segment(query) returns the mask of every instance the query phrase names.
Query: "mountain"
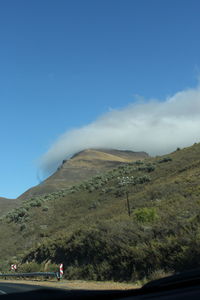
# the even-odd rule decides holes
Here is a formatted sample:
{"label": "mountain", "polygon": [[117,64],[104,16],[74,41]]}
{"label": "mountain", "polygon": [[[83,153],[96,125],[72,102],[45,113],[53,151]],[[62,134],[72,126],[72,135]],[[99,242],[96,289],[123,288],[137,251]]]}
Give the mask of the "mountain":
{"label": "mountain", "polygon": [[[177,150],[170,154],[153,158],[148,157],[142,161],[125,162],[110,170],[84,180],[77,184],[48,194],[33,197],[24,202],[21,206],[0,219],[0,234],[1,238],[0,251],[0,266],[6,270],[10,262],[16,262],[19,266],[19,271],[53,270],[60,262],[64,262],[67,279],[122,280],[134,281],[148,278],[199,267],[200,243],[200,144],[195,144],[190,147]],[[83,158],[83,152],[74,156],[72,160]],[[86,160],[87,150],[84,154]]]}
{"label": "mountain", "polygon": [[142,160],[148,157],[148,154],[144,152],[140,152],[126,151],[110,149],[88,149],[75,154],[72,158],[68,160],[64,160],[61,165],[55,173],[49,177],[42,183],[30,189],[21,195],[18,199],[23,200],[30,198],[37,195],[54,192],[67,187],[78,183],[84,180],[108,170],[116,167],[121,164],[129,162],[138,160]]}
{"label": "mountain", "polygon": [[16,208],[19,204],[20,206],[20,201],[19,201],[15,199],[11,199],[0,197],[0,216],[3,215],[12,209]]}

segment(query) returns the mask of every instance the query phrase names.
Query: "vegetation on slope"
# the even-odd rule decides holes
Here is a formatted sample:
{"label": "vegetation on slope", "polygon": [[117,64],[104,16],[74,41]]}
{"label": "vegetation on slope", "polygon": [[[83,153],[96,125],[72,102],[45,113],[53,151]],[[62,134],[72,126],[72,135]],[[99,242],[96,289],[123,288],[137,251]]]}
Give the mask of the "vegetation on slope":
{"label": "vegetation on slope", "polygon": [[[1,220],[0,231],[3,242],[0,247],[0,256],[8,259],[17,254],[13,259],[21,261],[24,268],[26,262],[42,264],[49,262],[57,264],[64,261],[66,278],[79,278],[105,280],[111,279],[118,280],[135,280],[140,279],[162,269],[164,271],[179,271],[199,266],[200,238],[200,144],[196,144],[191,147],[176,151],[169,155],[161,157],[151,158],[121,165],[113,170],[94,177],[90,180],[66,189],[53,193],[34,198],[24,202],[23,206],[9,213]],[[130,216],[127,207],[127,196],[130,204]],[[7,256],[5,249],[9,249]]]}

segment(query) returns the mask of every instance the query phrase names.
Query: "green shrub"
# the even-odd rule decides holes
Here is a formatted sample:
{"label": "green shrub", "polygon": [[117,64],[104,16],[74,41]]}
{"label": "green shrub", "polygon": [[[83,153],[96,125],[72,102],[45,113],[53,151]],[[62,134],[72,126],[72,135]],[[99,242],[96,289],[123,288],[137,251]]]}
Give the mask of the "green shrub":
{"label": "green shrub", "polygon": [[95,209],[100,206],[100,204],[98,200],[92,200],[94,201],[90,204],[89,209]]}
{"label": "green shrub", "polygon": [[116,190],[115,195],[117,197],[121,197],[125,195],[125,190],[121,189],[117,189],[119,190]]}
{"label": "green shrub", "polygon": [[26,224],[21,224],[20,229],[20,231],[22,231],[26,229]]}
{"label": "green shrub", "polygon": [[152,164],[149,164],[145,165],[138,167],[138,171],[147,171],[149,173],[154,171],[155,170],[155,166]]}
{"label": "green shrub", "polygon": [[142,184],[150,181],[150,177],[148,175],[144,175],[144,176],[137,177],[136,179],[136,183]]}
{"label": "green shrub", "polygon": [[88,189],[89,193],[91,193],[96,189],[94,187],[90,186]]}
{"label": "green shrub", "polygon": [[137,221],[142,223],[151,222],[155,221],[158,217],[157,213],[155,208],[150,208],[144,207],[146,208],[140,208],[135,210],[134,213],[135,216]]}
{"label": "green shrub", "polygon": [[43,207],[42,211],[44,211],[45,212],[49,210],[50,209],[46,206],[44,207]]}
{"label": "green shrub", "polygon": [[167,162],[172,161],[172,158],[168,157],[166,157],[158,161],[158,163],[163,163]]}
{"label": "green shrub", "polygon": [[32,262],[23,264],[19,267],[19,271],[25,273],[34,272],[38,272],[43,271],[43,265],[39,264],[35,262]]}
{"label": "green shrub", "polygon": [[27,209],[26,209],[22,207],[20,208],[15,209],[7,214],[6,217],[9,222],[21,223],[22,221],[26,221],[25,220],[28,216],[28,214]]}
{"label": "green shrub", "polygon": [[30,206],[33,207],[41,207],[42,203],[41,204],[42,201],[38,199],[35,200],[30,202]]}
{"label": "green shrub", "polygon": [[49,263],[51,264],[48,263],[44,268],[45,270],[43,271],[48,272],[57,272],[59,269],[59,265],[57,264]]}
{"label": "green shrub", "polygon": [[135,161],[134,164],[139,165],[145,164],[144,163],[144,162],[139,160],[137,161]]}

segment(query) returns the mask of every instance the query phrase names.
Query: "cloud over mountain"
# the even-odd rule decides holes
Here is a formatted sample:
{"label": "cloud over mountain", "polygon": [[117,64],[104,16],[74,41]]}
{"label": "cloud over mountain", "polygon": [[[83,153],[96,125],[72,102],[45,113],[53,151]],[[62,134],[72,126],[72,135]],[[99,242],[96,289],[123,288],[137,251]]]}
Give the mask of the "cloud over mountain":
{"label": "cloud over mountain", "polygon": [[63,159],[68,158],[75,153],[87,148],[112,148],[124,150],[145,151],[152,155],[158,155],[168,153],[174,150],[178,147],[184,147],[200,140],[200,87],[179,92],[163,101],[155,100],[142,101],[137,101],[120,110],[113,110],[101,116],[95,121],[83,127],[68,131],[61,135],[44,155],[41,159],[41,167],[44,173],[48,174],[52,172],[56,169]]}

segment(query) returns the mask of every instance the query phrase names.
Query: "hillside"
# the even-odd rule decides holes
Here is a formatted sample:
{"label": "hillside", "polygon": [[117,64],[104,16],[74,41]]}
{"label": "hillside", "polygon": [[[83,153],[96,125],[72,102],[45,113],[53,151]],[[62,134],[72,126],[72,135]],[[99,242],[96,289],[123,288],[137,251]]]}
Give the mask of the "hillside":
{"label": "hillside", "polygon": [[[186,270],[200,266],[199,258],[200,252],[200,144],[196,144],[191,147],[176,151],[168,155],[121,164],[118,167],[68,188],[25,201],[22,207],[11,212],[1,219],[0,228],[1,243],[0,248],[0,258],[5,265],[12,261],[21,263],[20,270],[38,270],[50,267],[50,263],[64,263],[67,278],[103,280],[111,279],[116,280],[138,280],[157,272],[161,273]],[[130,212],[127,206],[127,195],[130,206]]]}
{"label": "hillside", "polygon": [[20,205],[20,201],[19,201],[15,199],[9,199],[1,197],[0,198],[0,216],[3,215],[12,209],[13,209],[19,205]]}
{"label": "hillside", "polygon": [[18,199],[24,200],[32,197],[37,195],[41,195],[47,193],[54,192],[80,182],[91,177],[113,168],[123,163],[128,162],[134,161],[148,157],[147,153],[143,152],[123,151],[111,149],[88,149],[75,154],[72,158],[68,160],[63,160],[62,164],[54,174],[46,179],[45,181],[37,186],[30,189],[21,195]]}

